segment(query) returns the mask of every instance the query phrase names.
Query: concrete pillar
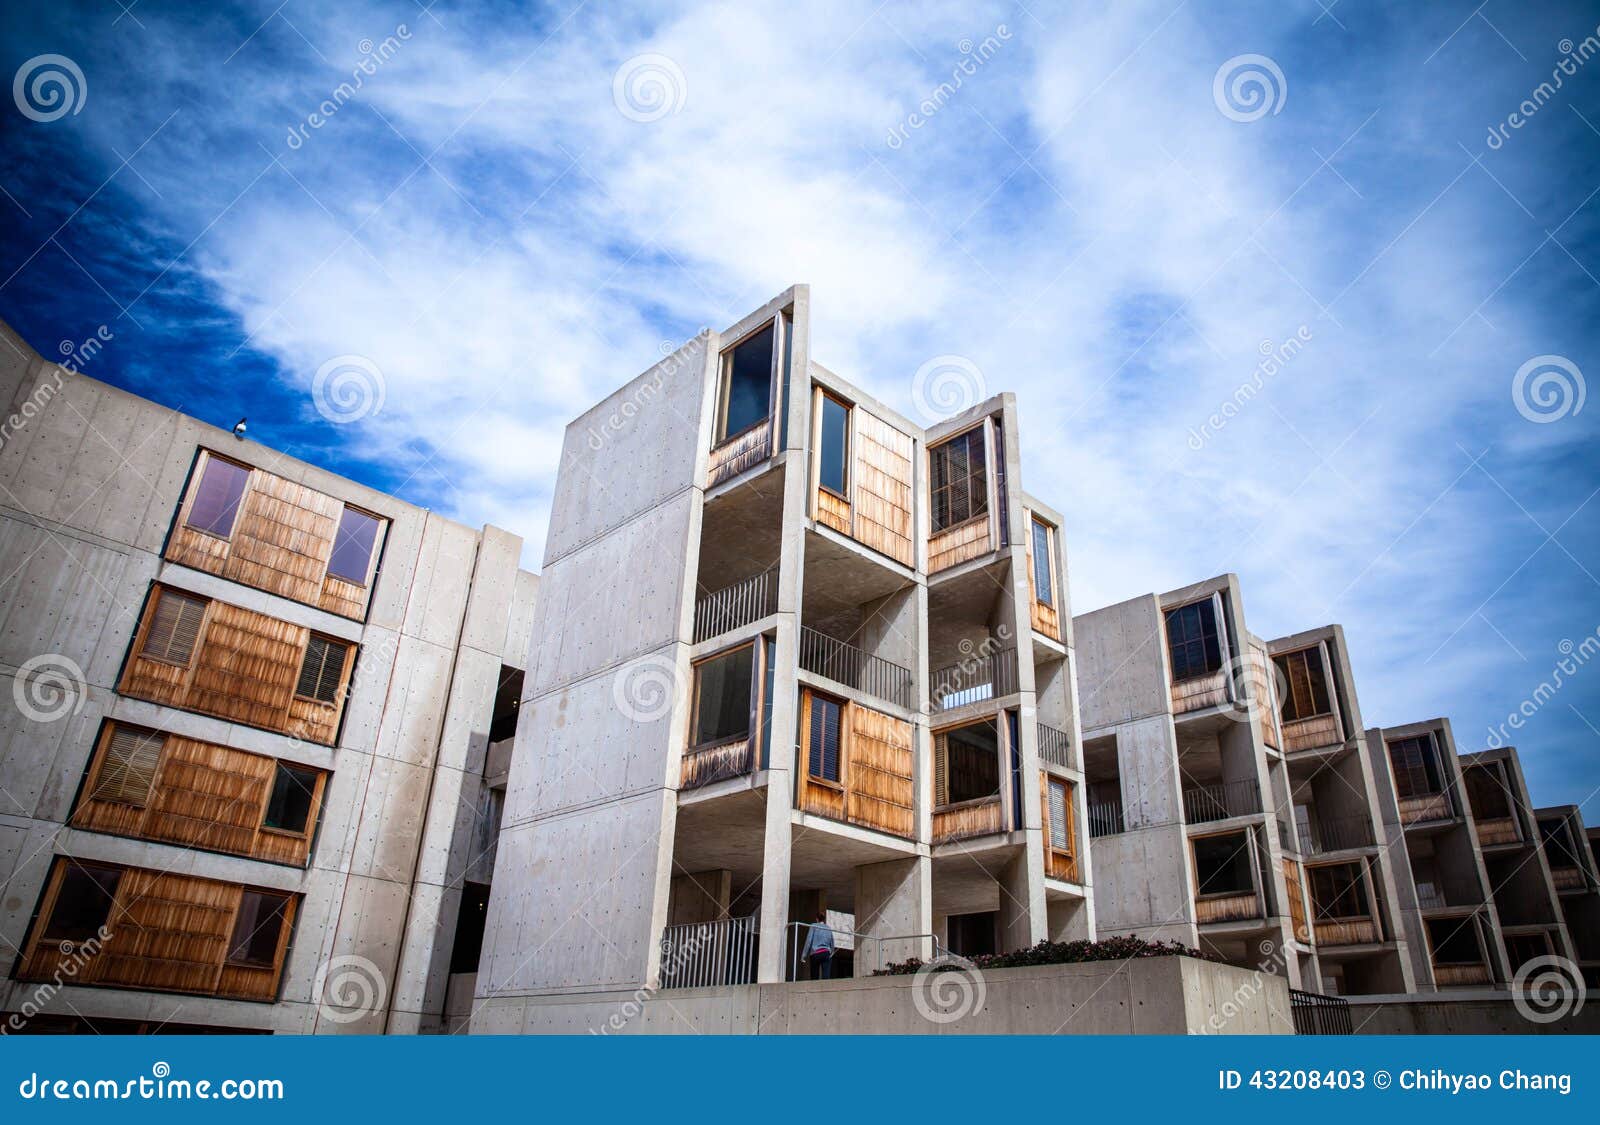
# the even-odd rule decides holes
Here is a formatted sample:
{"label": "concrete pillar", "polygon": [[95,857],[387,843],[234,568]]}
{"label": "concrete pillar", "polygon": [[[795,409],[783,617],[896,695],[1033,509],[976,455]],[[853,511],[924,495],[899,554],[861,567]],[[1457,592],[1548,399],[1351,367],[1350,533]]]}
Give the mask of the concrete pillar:
{"label": "concrete pillar", "polygon": [[855,927],[858,937],[856,952],[856,971],[858,976],[883,968],[886,964],[914,957],[925,960],[932,956],[931,861],[928,857],[909,857],[904,859],[860,865],[855,868]]}
{"label": "concrete pillar", "polygon": [[1047,939],[1047,913],[1041,868],[1037,876],[1032,862],[1040,859],[1032,850],[1024,848],[1003,868],[998,877],[999,891],[998,927],[1001,952],[1007,952],[1027,948]]}

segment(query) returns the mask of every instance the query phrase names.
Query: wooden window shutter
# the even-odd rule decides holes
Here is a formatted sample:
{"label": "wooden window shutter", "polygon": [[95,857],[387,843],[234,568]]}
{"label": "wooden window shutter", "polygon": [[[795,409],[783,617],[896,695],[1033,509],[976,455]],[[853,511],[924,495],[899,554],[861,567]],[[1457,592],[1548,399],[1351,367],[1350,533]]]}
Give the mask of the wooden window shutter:
{"label": "wooden window shutter", "polygon": [[940,734],[934,737],[934,806],[942,806],[948,804],[948,771],[947,767],[948,749],[948,740],[946,735]]}
{"label": "wooden window shutter", "polygon": [[837,702],[813,695],[810,704],[809,772],[813,777],[836,782],[840,779],[839,764],[841,709]]}
{"label": "wooden window shutter", "polygon": [[141,808],[145,807],[154,781],[165,739],[163,735],[120,726],[113,728],[97,776],[91,799],[126,804]]}
{"label": "wooden window shutter", "polygon": [[197,644],[207,601],[164,588],[159,591],[156,607],[141,651],[142,655],[167,662],[186,666],[192,658]]}
{"label": "wooden window shutter", "polygon": [[309,639],[296,689],[296,695],[329,704],[337,703],[348,646],[340,642],[312,634]]}
{"label": "wooden window shutter", "polygon": [[1068,829],[1067,792],[1065,784],[1057,780],[1049,780],[1048,785],[1049,807],[1049,834],[1051,847],[1063,851],[1070,850],[1071,841]]}

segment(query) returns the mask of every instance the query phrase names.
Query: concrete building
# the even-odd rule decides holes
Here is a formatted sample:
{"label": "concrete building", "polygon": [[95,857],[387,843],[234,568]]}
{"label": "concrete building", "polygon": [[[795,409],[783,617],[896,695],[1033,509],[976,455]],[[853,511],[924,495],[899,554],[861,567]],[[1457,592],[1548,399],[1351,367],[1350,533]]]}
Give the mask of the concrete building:
{"label": "concrete building", "polygon": [[1600,988],[1600,871],[1589,843],[1594,837],[1591,829],[1587,836],[1581,813],[1577,806],[1565,805],[1539,809],[1534,812],[1542,849],[1558,899],[1560,911],[1575,957],[1589,989]]}
{"label": "concrete building", "polygon": [[[661,987],[782,982],[808,972],[796,935],[822,912],[842,931],[836,975],[854,975],[942,948],[970,954],[1092,934],[1091,864],[1079,838],[1084,806],[1061,518],[1022,489],[1017,404],[1002,394],[926,430],[838,377],[811,357],[809,289],[798,285],[721,332],[704,332],[568,426],[557,487],[517,742],[540,749],[513,761],[473,1031],[578,1030],[599,1025],[623,997]],[[706,997],[699,993],[672,1001],[691,1020]]]}
{"label": "concrete building", "polygon": [[0,991],[3,1030],[174,1030],[410,1032],[444,1030],[452,968],[474,967],[498,816],[538,579],[519,569],[521,539],[491,526],[476,531],[48,362],[0,325],[0,398],[7,406],[0,460],[0,814],[0,943],[8,968]]}
{"label": "concrete building", "polygon": [[1099,931],[1181,940],[1235,964],[1266,967],[1310,992],[1407,992],[1413,985],[1384,824],[1372,815],[1377,787],[1359,747],[1360,711],[1340,629],[1335,625],[1266,643],[1248,630],[1237,577],[1226,575],[1164,594],[1144,596],[1076,618],[1085,762]]}

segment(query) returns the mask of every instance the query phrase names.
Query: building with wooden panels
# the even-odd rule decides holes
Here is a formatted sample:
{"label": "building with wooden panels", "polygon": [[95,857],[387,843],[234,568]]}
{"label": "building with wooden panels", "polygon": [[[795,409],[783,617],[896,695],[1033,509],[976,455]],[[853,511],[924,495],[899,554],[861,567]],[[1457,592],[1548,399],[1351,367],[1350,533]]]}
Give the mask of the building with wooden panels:
{"label": "building with wooden panels", "polygon": [[454,1030],[467,1020],[539,580],[520,568],[521,539],[496,528],[471,529],[48,362],[0,325],[0,413],[25,420],[0,443],[0,689],[9,703],[0,720],[0,788],[11,796],[0,822],[0,946],[9,952],[0,994],[0,1024],[14,1031],[89,1028],[286,1032],[417,1032]]}
{"label": "building with wooden panels", "polygon": [[[1092,881],[1076,714],[1072,632],[1061,516],[1023,490],[1018,445],[1025,439],[1013,396],[997,394],[932,425],[919,424],[818,363],[811,354],[809,289],[798,285],[720,332],[704,332],[570,425],[555,493],[534,633],[546,640],[531,675],[519,739],[542,749],[513,765],[473,1030],[584,1028],[608,990],[794,980],[817,970],[803,954],[811,923],[828,917],[838,952],[833,975],[863,975],[890,962],[948,951],[971,954],[1093,935]],[[590,873],[612,872],[605,896],[594,895]]]}

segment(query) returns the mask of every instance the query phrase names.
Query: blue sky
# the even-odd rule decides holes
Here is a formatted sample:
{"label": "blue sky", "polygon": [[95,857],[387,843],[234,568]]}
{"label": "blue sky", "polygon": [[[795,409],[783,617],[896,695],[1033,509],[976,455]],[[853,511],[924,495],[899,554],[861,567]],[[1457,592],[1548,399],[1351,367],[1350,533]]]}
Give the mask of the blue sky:
{"label": "blue sky", "polygon": [[[914,373],[935,356],[963,356],[987,390],[1019,393],[1026,487],[1065,512],[1077,611],[1231,570],[1242,576],[1251,628],[1268,638],[1334,620],[1345,624],[1369,725],[1451,715],[1462,749],[1477,749],[1600,624],[1598,405],[1575,411],[1577,388],[1600,367],[1600,57],[1571,61],[1600,23],[1594,4],[1156,3],[1147,6],[928,4],[684,4],[626,14],[598,4],[172,4],[10,5],[0,25],[4,75],[50,53],[73,61],[73,112],[41,122],[4,103],[0,314],[46,356],[106,325],[114,337],[87,372],[226,427],[243,414],[260,440],[473,523],[492,521],[525,535],[538,562],[563,424],[702,325],[723,326],[794,281],[813,284],[815,355],[832,369],[915,416]],[[1600,820],[1600,668],[1584,665],[1514,734],[1539,802],[1581,801]],[[382,372],[382,410],[336,426],[317,412],[311,389],[318,368],[352,354]],[[1555,421],[1512,396],[1519,368],[1544,360]],[[1220,428],[1207,420],[1292,339],[1293,352]],[[366,61],[360,88],[314,128],[307,120]],[[1228,101],[1229,77],[1254,66],[1263,103]],[[668,95],[660,115],[628,77]],[[960,89],[935,94],[966,59]],[[1560,89],[1537,92],[1567,57]]]}

